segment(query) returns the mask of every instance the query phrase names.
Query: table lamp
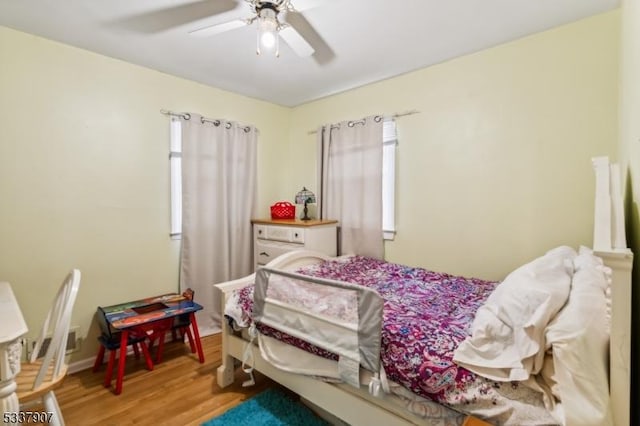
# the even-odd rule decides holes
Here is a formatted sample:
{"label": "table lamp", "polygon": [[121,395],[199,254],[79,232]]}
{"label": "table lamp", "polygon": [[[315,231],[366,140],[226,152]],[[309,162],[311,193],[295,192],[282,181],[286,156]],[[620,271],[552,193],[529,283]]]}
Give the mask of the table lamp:
{"label": "table lamp", "polygon": [[308,206],[307,208],[308,203],[316,203],[316,198],[314,193],[306,189],[306,187],[302,187],[304,188],[296,194],[295,199],[295,204],[304,204],[303,214],[304,213],[300,220],[307,221],[311,219],[308,215]]}

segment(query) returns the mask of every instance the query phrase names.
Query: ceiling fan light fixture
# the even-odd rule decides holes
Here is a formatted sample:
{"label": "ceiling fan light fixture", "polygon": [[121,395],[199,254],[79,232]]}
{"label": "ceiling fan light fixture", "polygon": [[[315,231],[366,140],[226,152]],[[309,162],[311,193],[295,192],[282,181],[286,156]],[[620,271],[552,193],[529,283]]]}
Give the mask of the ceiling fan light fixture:
{"label": "ceiling fan light fixture", "polygon": [[277,12],[270,3],[264,3],[263,7],[258,10],[257,29],[257,48],[256,52],[259,56],[263,51],[266,52],[274,50],[275,56],[279,57],[279,37],[278,33],[279,29],[279,23],[277,17]]}

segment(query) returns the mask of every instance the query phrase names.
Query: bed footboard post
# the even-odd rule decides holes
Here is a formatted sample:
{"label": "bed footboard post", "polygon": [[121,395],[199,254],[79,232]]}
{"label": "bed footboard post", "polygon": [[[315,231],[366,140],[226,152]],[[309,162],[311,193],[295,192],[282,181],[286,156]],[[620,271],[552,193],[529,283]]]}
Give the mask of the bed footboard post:
{"label": "bed footboard post", "polygon": [[[216,378],[218,386],[222,388],[228,386],[234,382],[234,358],[229,353],[229,336],[232,332],[231,328],[223,317],[222,324],[222,337],[221,364],[216,371]],[[221,312],[224,312],[226,302],[228,295],[226,291],[222,288],[214,285],[214,292],[220,292]]]}
{"label": "bed footboard post", "polygon": [[229,329],[229,325],[223,322],[222,331],[222,351],[221,360],[222,364],[217,369],[217,384],[222,388],[228,386],[234,382],[234,358],[228,354],[228,335],[231,331]]}

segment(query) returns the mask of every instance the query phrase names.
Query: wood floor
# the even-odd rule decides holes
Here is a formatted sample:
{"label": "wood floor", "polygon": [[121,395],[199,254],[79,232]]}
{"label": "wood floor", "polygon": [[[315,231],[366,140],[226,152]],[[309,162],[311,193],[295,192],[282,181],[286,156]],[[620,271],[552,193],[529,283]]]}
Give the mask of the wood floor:
{"label": "wood floor", "polygon": [[89,369],[68,376],[56,394],[67,426],[84,425],[198,425],[222,413],[268,387],[276,385],[266,377],[256,375],[256,386],[243,388],[242,383],[248,376],[238,368],[234,384],[222,390],[216,383],[215,370],[221,363],[221,334],[202,338],[205,361],[204,365],[198,362],[197,355],[190,352],[189,345],[178,342],[166,344],[162,362],[156,365],[153,371],[147,371],[143,358],[137,360],[132,356],[127,357],[122,395],[113,394],[114,380],[110,389],[102,386],[106,364],[95,374]]}

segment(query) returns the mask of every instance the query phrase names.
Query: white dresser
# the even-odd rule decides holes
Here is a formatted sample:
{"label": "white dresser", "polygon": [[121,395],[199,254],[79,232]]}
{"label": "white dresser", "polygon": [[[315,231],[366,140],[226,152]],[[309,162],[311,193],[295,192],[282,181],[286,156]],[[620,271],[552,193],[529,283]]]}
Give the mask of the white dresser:
{"label": "white dresser", "polygon": [[274,220],[270,219],[252,219],[253,229],[254,257],[254,268],[264,265],[280,255],[296,249],[304,249],[316,251],[332,256],[337,255],[337,230],[338,222],[334,220],[312,220],[304,221],[297,219]]}

